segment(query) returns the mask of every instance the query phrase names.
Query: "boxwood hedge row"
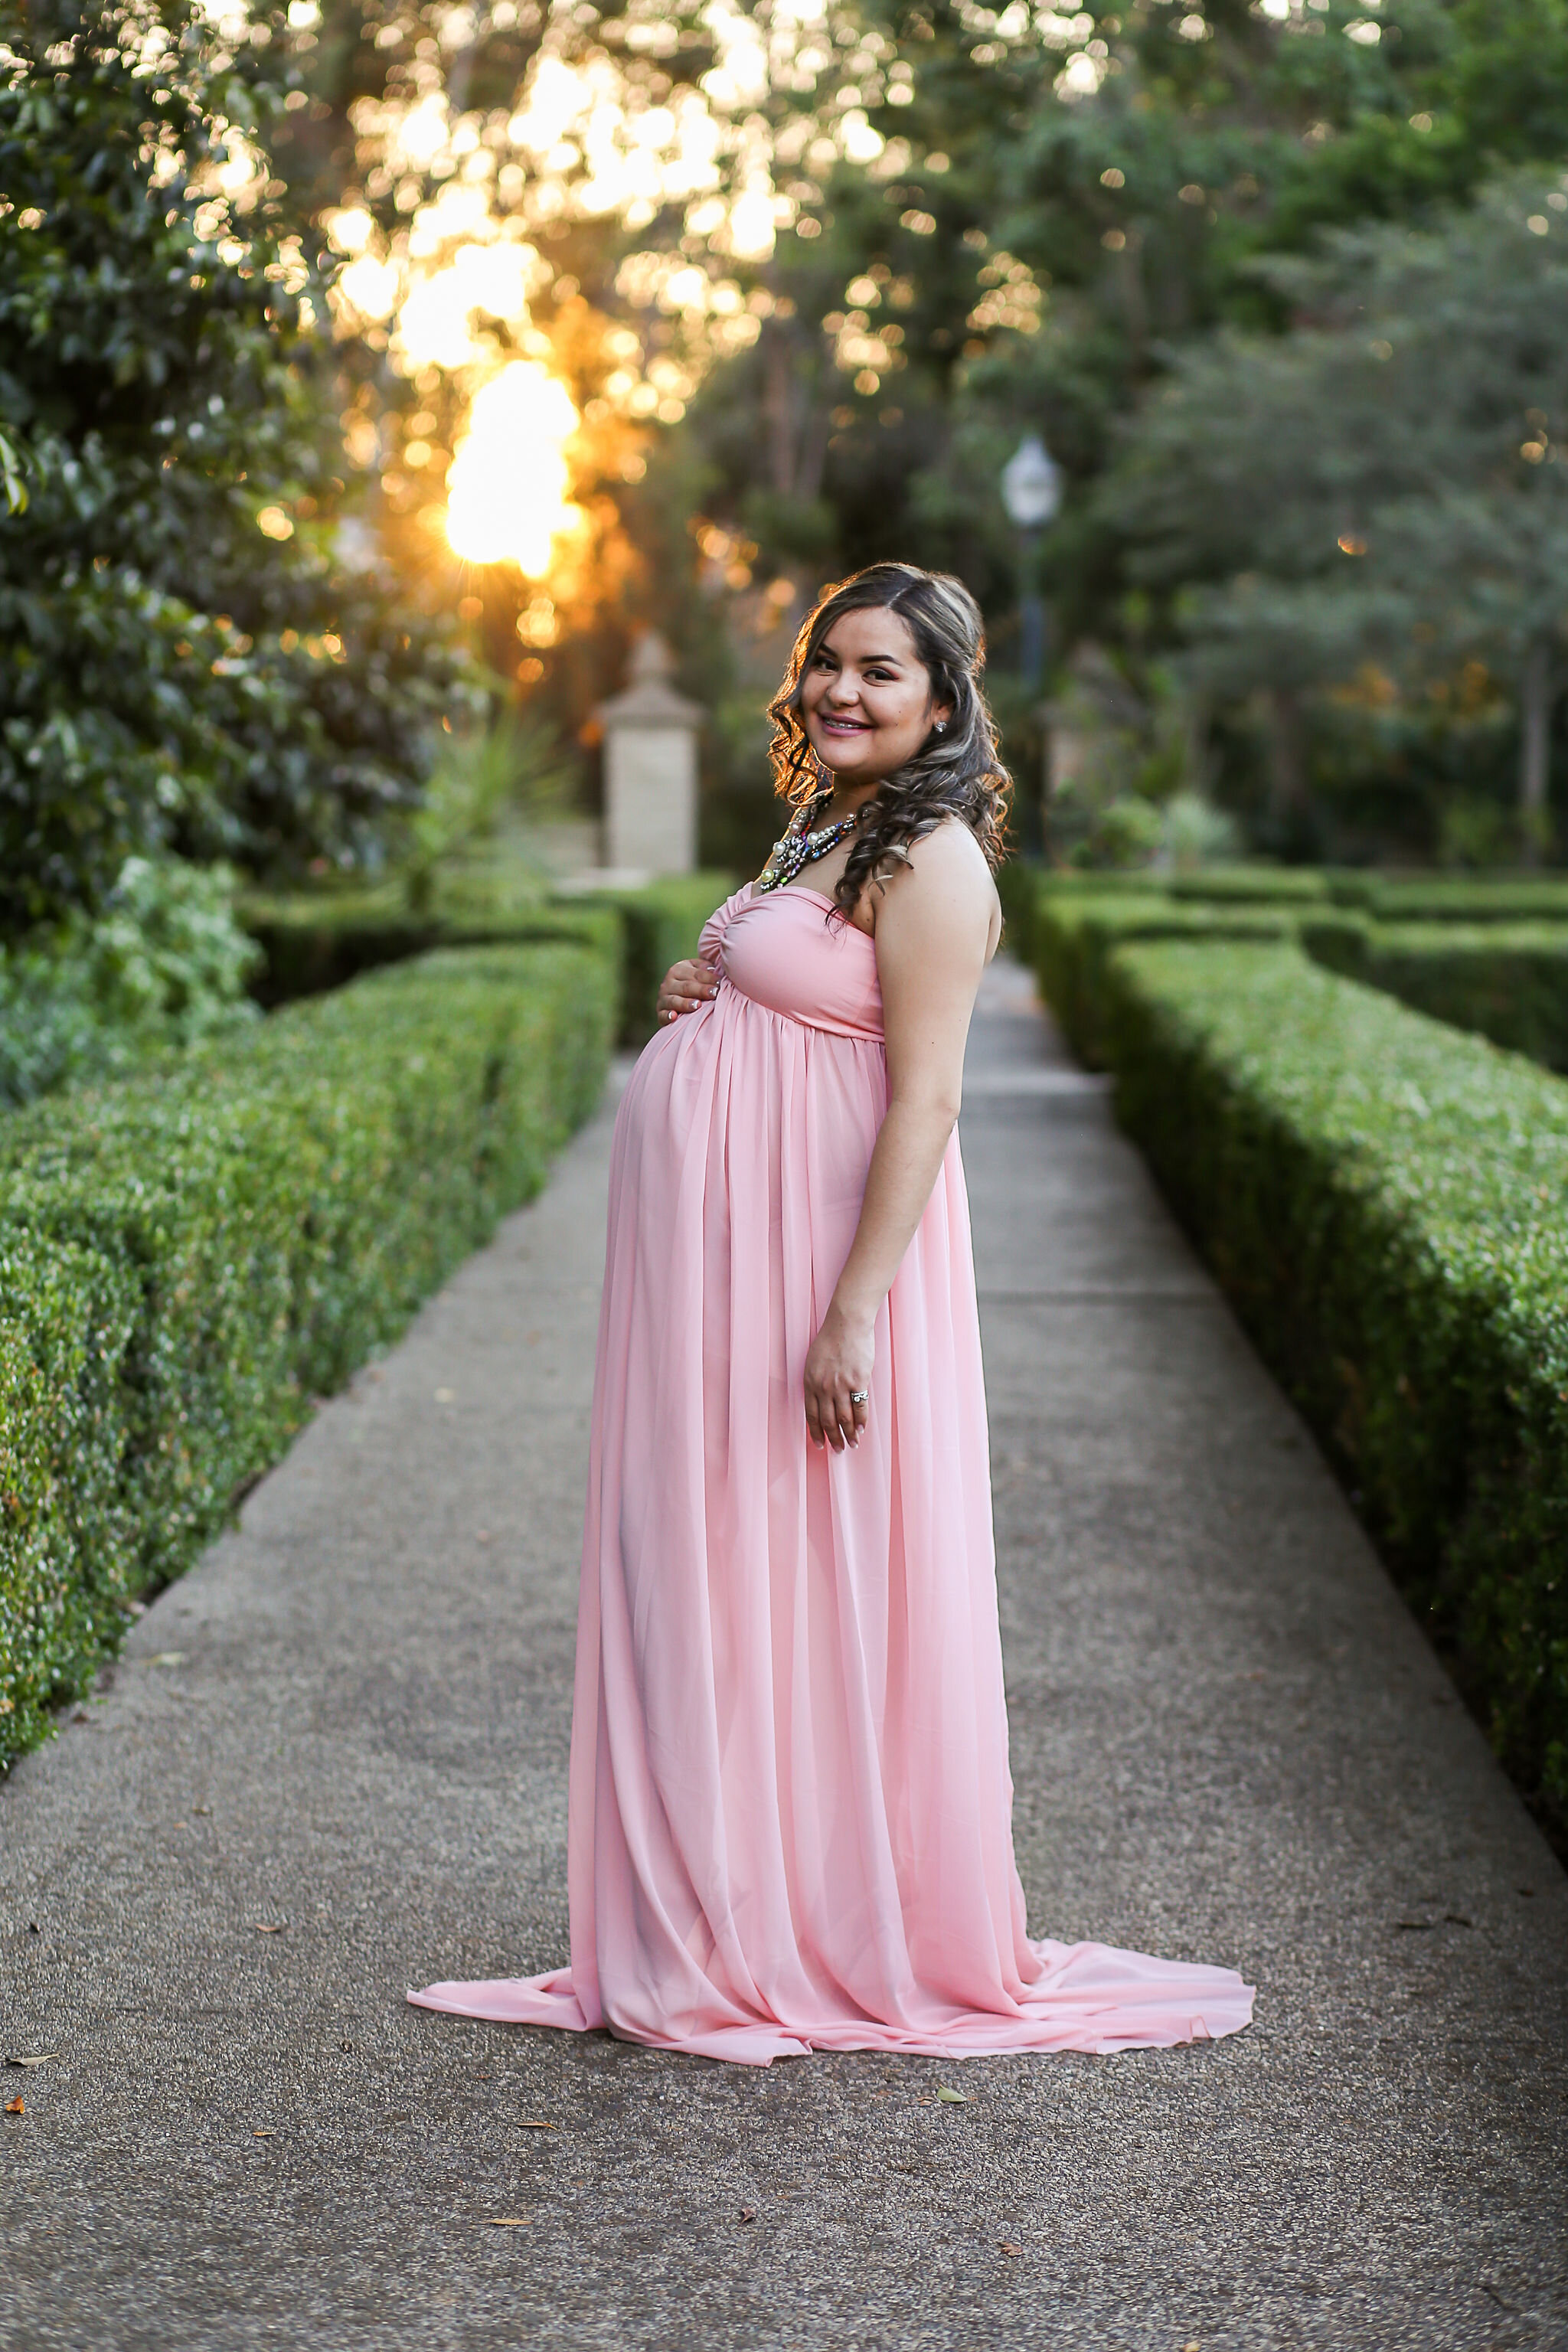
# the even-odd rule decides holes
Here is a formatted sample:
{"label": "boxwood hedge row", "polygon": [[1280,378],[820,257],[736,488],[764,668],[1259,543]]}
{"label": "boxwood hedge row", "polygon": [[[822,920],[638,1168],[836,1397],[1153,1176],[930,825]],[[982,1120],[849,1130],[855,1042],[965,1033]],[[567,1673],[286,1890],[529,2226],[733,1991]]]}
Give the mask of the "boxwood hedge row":
{"label": "boxwood hedge row", "polygon": [[[1299,940],[1313,958],[1330,969],[1384,991],[1417,1010],[1525,1054],[1554,1069],[1568,1070],[1568,884],[1548,877],[1498,881],[1436,877],[1423,883],[1241,868],[1184,876],[1049,876],[1015,862],[1000,877],[1010,944],[1035,970],[1077,1053],[1092,1066],[1103,1066],[1107,1048],[1101,1031],[1107,960],[1133,940]],[[1386,908],[1420,908],[1420,919],[1391,917],[1330,901],[1351,898]],[[1532,902],[1543,911],[1531,922],[1510,918],[1509,909]]]}
{"label": "boxwood hedge row", "polygon": [[250,985],[250,994],[267,1009],[338,989],[362,973],[443,948],[531,944],[563,940],[593,945],[619,962],[623,926],[615,909],[597,903],[562,906],[549,903],[505,916],[422,914],[399,906],[389,889],[355,894],[302,893],[289,895],[247,894],[238,904],[239,920],[262,950],[260,966]]}
{"label": "boxwood hedge row", "polygon": [[1345,914],[1304,920],[1300,932],[1305,950],[1324,966],[1375,987],[1440,1020],[1468,1029],[1558,1070],[1568,1070],[1568,920],[1548,923],[1433,921],[1377,923]]}
{"label": "boxwood hedge row", "polygon": [[584,945],[446,950],[374,973],[334,993],[277,1013],[239,1044],[184,1058],[157,1076],[45,1101],[0,1122],[0,1768],[41,1735],[50,1707],[82,1688],[121,1630],[130,1600],[183,1570],[309,1413],[313,1397],[336,1388],[374,1347],[391,1339],[447,1273],[542,1181],[551,1154],[597,1098],[616,1018],[614,960]]}
{"label": "boxwood hedge row", "polygon": [[721,872],[702,872],[660,878],[637,888],[574,894],[509,915],[418,914],[398,907],[386,891],[355,895],[308,893],[281,897],[252,896],[241,903],[240,917],[263,950],[263,963],[251,992],[268,1008],[340,987],[361,973],[444,947],[511,944],[568,939],[594,946],[614,961],[620,985],[617,1036],[625,1045],[640,1045],[653,1033],[658,984],[670,963],[692,953],[703,922],[734,886]]}
{"label": "boxwood hedge row", "polygon": [[1330,1452],[1394,1571],[1450,1654],[1458,1678],[1510,1770],[1562,1822],[1568,1822],[1568,1085],[1528,1062],[1317,967],[1290,945],[1129,941],[1098,961],[1095,1028],[1115,1076],[1118,1112],[1255,1338]]}
{"label": "boxwood hedge row", "polygon": [[1172,940],[1279,941],[1293,937],[1297,917],[1290,907],[1262,902],[1189,903],[1150,893],[1062,895],[1053,888],[1037,891],[1026,929],[1028,959],[1075,1051],[1090,1067],[1105,1067],[1108,1047],[1104,1028],[1108,961],[1121,946],[1131,940]]}

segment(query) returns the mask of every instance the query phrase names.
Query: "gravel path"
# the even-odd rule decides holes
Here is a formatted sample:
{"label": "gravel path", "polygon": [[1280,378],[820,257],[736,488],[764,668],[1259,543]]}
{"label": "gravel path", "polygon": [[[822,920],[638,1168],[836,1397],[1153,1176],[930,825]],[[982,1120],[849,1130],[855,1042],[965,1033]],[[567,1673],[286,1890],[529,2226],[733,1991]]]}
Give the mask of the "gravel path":
{"label": "gravel path", "polygon": [[997,968],[977,1016],[965,1123],[989,1365],[1019,1854],[1034,1927],[1238,1965],[1259,1988],[1257,2027],[1223,2045],[1121,2056],[936,2062],[832,2055],[755,2071],[414,2011],[403,1990],[434,1977],[531,1971],[565,1957],[564,1795],[575,1569],[608,1129],[604,1116],[566,1153],[551,1190],[455,1278],[397,1350],[324,1408],[225,1540],[140,1622],[110,1685],[0,1789],[0,1931],[7,2054],[58,2054],[2,2079],[27,2112],[0,2119],[9,2181],[0,2207],[0,2340],[13,2352],[308,2347],[319,2352],[551,2346],[676,2352],[966,2352],[980,2346],[1132,2351],[1568,2347],[1564,2119],[1568,2084],[1568,1887],[1368,1549],[1310,1441],[1242,1339],[1113,1129],[1101,1088],[1066,1065],[1014,969]]}

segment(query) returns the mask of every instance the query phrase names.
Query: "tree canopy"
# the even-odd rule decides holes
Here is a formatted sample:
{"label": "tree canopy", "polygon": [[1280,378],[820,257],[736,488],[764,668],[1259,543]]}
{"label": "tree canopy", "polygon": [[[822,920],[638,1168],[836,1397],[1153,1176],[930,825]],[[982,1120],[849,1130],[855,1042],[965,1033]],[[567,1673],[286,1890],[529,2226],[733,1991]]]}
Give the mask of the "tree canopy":
{"label": "tree canopy", "polygon": [[230,42],[185,6],[52,5],[7,25],[0,80],[0,425],[12,452],[9,511],[0,524],[0,922],[11,928],[104,898],[128,854],[164,846],[203,856],[229,851],[259,866],[338,852],[416,787],[424,764],[420,738],[447,704],[458,673],[432,623],[344,539],[348,482],[323,332],[323,257],[268,172],[264,134],[284,101],[285,50],[276,21],[258,15]]}

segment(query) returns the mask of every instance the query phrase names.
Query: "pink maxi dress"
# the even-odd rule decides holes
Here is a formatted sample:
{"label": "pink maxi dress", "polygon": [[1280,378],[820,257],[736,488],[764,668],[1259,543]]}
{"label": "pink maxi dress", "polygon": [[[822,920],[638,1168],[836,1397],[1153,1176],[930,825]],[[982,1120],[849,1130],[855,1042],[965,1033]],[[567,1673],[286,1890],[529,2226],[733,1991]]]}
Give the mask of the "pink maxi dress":
{"label": "pink maxi dress", "polygon": [[879,1318],[867,1432],[858,1451],[817,1453],[808,1443],[802,1403],[804,1360],[852,1241],[888,1089],[875,944],[813,889],[732,897],[705,927],[700,950],[721,976],[716,998],[658,1033],[635,1066],[615,1128],[580,1605],[569,1802],[570,1966],[533,1979],[437,1983],[409,1997],[425,2007],[482,2019],[611,2032],[642,2043],[752,2064],[817,2050],[879,2049],[958,2057],[1026,2049],[1105,2053],[1222,2036],[1249,2022],[1253,1992],[1231,1969],[1155,1958],[1097,1944],[1030,1940],[1015,1860],[980,1341],[965,1191],[956,1136]]}

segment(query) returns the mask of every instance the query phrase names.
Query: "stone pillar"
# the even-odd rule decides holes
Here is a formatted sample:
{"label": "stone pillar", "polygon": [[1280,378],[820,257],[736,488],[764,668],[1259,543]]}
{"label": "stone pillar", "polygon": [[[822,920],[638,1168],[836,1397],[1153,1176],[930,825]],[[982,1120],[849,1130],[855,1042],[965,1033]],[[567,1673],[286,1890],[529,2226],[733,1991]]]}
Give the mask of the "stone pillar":
{"label": "stone pillar", "polygon": [[595,715],[605,732],[605,859],[609,868],[659,873],[691,872],[697,866],[698,739],[704,714],[700,706],[678,694],[668,682],[673,662],[668,646],[651,631],[640,638],[633,654],[630,686],[600,706]]}

